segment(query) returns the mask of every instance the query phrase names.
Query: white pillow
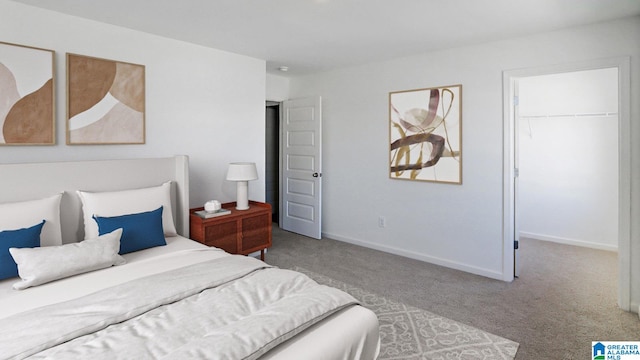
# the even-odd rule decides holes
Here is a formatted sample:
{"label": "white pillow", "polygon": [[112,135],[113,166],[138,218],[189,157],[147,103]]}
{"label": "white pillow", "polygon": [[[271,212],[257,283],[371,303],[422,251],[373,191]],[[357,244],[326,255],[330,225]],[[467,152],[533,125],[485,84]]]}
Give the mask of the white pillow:
{"label": "white pillow", "polygon": [[9,252],[18,266],[18,273],[22,281],[13,284],[13,289],[20,290],[35,286],[74,275],[122,264],[126,262],[124,258],[118,254],[123,229],[117,229],[112,232],[96,238],[74,243],[57,246],[34,248],[10,248]]}
{"label": "white pillow", "polygon": [[92,216],[109,217],[140,213],[155,210],[163,205],[163,211],[162,218],[164,235],[168,237],[177,235],[173,219],[171,203],[171,182],[166,182],[160,186],[138,189],[109,192],[95,192],[77,191],[82,203],[85,234],[85,239],[96,238],[99,234],[99,230],[96,222]]}
{"label": "white pillow", "polygon": [[43,199],[35,200],[0,204],[0,231],[30,227],[37,223],[40,223],[43,219],[46,220],[41,233],[41,246],[47,246],[62,245],[60,213],[60,204],[63,192]]}

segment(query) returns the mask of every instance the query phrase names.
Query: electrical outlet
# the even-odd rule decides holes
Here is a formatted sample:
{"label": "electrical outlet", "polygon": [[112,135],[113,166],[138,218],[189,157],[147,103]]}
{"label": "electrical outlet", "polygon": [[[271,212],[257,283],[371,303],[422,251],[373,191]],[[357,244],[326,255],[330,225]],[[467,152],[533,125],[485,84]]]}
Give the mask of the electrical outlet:
{"label": "electrical outlet", "polygon": [[378,226],[381,228],[385,228],[386,226],[386,218],[382,216],[380,216],[378,220]]}

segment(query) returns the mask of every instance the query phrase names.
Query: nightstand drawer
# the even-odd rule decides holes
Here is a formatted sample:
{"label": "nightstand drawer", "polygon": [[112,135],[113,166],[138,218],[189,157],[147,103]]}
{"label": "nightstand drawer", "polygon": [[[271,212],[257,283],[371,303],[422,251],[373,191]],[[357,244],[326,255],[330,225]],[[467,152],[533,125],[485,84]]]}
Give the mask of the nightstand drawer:
{"label": "nightstand drawer", "polygon": [[236,221],[228,221],[226,222],[220,223],[214,226],[206,226],[204,232],[204,244],[220,248],[230,253],[238,254],[237,225]]}
{"label": "nightstand drawer", "polygon": [[249,253],[271,245],[270,242],[270,234],[266,234],[263,229],[265,229],[271,226],[271,213],[267,214],[263,214],[246,218],[242,220],[242,253]]}

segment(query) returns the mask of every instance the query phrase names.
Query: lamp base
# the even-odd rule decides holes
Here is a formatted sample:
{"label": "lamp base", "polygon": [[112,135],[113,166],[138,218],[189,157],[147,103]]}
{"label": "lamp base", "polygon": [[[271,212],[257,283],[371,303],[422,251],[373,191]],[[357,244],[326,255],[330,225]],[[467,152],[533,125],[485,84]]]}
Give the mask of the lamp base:
{"label": "lamp base", "polygon": [[247,210],[250,208],[248,202],[248,181],[238,181],[237,184],[237,193],[236,210]]}

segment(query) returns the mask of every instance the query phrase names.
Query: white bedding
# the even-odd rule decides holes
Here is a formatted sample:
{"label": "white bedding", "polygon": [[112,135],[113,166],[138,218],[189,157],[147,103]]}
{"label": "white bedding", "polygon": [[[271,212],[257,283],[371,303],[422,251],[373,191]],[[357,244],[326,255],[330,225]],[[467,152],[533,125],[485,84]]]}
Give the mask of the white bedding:
{"label": "white bedding", "polygon": [[[167,245],[122,255],[127,260],[126,264],[67,278],[21,291],[13,290],[12,286],[19,278],[7,279],[0,281],[0,320],[7,316],[39,307],[73,299],[102,289],[156,273],[196,263],[210,258],[229,256],[224,251],[214,248],[210,248],[184,237],[176,236],[167,239]],[[191,253],[183,251],[191,249]]]}
{"label": "white bedding", "polygon": [[[21,291],[12,290],[11,285],[17,279],[8,279],[0,282],[0,330],[7,317],[27,311],[42,311],[37,309],[47,305],[56,304],[92,294],[103,289],[124,284],[129,281],[206,261],[230,257],[226,252],[208,247],[182,237],[167,238],[167,245],[124,255],[128,262],[124,265],[96,271],[64,279]],[[267,359],[374,359],[377,355],[379,344],[377,319],[373,313],[359,306],[350,306],[333,314],[329,313],[329,317],[310,327],[294,338],[283,343],[261,357]],[[153,320],[144,320],[151,329],[155,324]],[[6,358],[2,347],[0,347],[0,358]],[[272,276],[267,276],[262,282],[266,281]]]}

